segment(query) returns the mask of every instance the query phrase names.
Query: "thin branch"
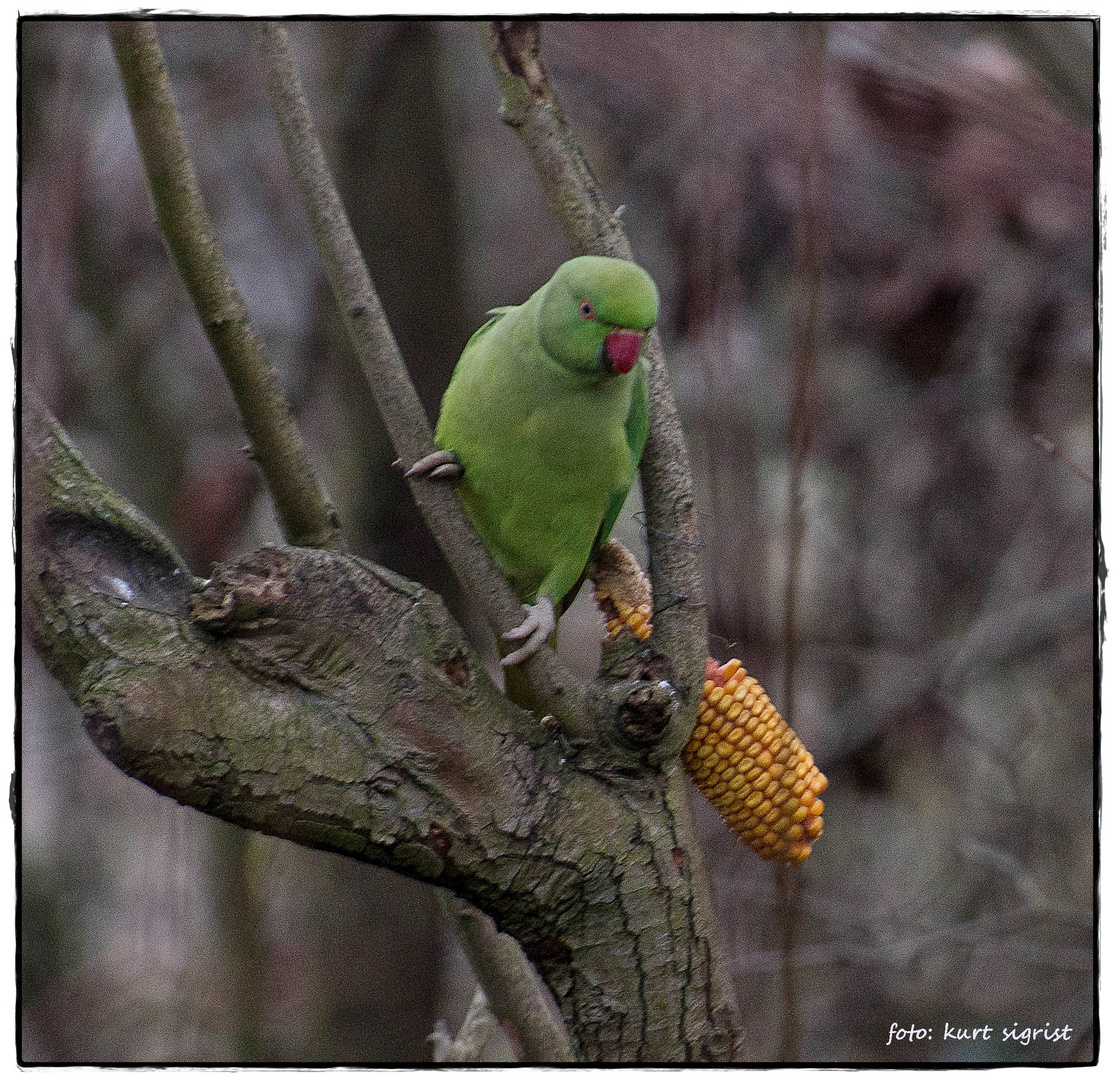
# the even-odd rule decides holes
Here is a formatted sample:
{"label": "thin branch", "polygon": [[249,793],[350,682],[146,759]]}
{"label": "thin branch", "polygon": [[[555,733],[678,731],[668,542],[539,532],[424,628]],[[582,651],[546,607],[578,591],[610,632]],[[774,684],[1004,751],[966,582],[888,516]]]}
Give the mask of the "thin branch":
{"label": "thin branch", "polygon": [[571,1062],[575,1060],[567,1032],[550,994],[523,955],[520,945],[512,938],[500,932],[488,916],[444,890],[440,895],[442,909],[454,924],[459,941],[487,994],[490,1008],[497,1017],[511,1028],[521,1050],[521,1060],[534,1063]]}
{"label": "thin branch", "polygon": [[[677,756],[690,735],[703,688],[707,645],[707,628],[696,512],[686,446],[668,377],[662,345],[656,331],[647,338],[650,413],[649,432],[640,468],[644,501],[652,586],[656,605],[652,644],[674,662],[673,684],[686,704],[657,748],[656,759],[666,761]],[[541,59],[538,23],[513,21],[485,23],[481,33],[501,92],[500,116],[520,138],[575,255],[587,253],[632,259],[632,252],[623,227],[611,211],[562,114],[557,97]]]}
{"label": "thin branch", "polygon": [[[797,662],[796,622],[800,589],[801,562],[806,524],[802,495],[802,483],[813,432],[818,309],[820,300],[822,252],[822,189],[821,174],[823,129],[822,98],[826,36],[824,23],[804,24],[800,71],[801,105],[800,201],[796,253],[796,291],[791,361],[791,383],[788,415],[789,473],[787,508],[787,566],[784,587],[784,623],[783,634],[784,672],[782,707],[788,722],[793,724]],[[780,971],[781,1024],[779,1061],[795,1061],[800,1057],[799,1036],[800,1017],[793,957],[799,920],[798,877],[791,869],[779,866],[776,877],[780,925],[780,946],[783,960]]]}
{"label": "thin branch", "polygon": [[109,31],[153,200],[158,225],[208,338],[224,370],[251,443],[252,451],[266,478],[284,536],[296,546],[338,549],[343,546],[337,516],[312,470],[303,443],[280,388],[278,377],[250,320],[249,312],[224,260],[212,222],[206,212],[177,111],[155,25],[142,20],[111,21]]}
{"label": "thin branch", "polygon": [[[293,174],[317,242],[323,263],[347,330],[397,453],[403,461],[414,462],[434,449],[430,427],[409,376],[330,173],[301,82],[285,26],[264,21],[254,28],[269,96]],[[416,504],[464,590],[476,599],[496,633],[512,629],[522,621],[522,607],[464,514],[458,498],[448,486],[419,478],[410,483]],[[541,650],[523,666],[545,711],[555,716],[569,738],[592,739],[596,729],[582,704],[582,690],[550,650]]]}
{"label": "thin branch", "polygon": [[482,34],[501,94],[500,117],[520,138],[573,254],[594,254],[632,260],[632,249],[619,219],[610,211],[603,194],[562,113],[554,88],[541,58],[539,25],[533,21],[494,21],[483,26]]}
{"label": "thin branch", "polygon": [[1083,481],[1090,486],[1095,482],[1093,477],[1063,451],[1052,439],[1041,433],[1034,433],[1031,438],[1037,446],[1051,456],[1061,461],[1069,468]]}

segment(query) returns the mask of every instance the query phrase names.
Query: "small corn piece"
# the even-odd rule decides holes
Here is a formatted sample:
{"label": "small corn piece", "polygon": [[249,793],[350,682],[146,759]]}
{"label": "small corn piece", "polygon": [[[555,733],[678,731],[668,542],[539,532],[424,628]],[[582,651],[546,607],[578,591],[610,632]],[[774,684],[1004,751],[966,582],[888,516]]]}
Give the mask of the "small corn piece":
{"label": "small corn piece", "polygon": [[651,634],[651,596],[649,582],[634,556],[618,541],[611,539],[605,543],[594,562],[592,573],[595,600],[605,615],[609,639],[613,640],[626,630],[634,634],[639,641],[645,641]]}
{"label": "small corn piece", "polygon": [[650,620],[651,608],[649,604],[640,605],[634,609],[619,599],[604,596],[603,601],[610,602],[617,614],[608,620],[606,626],[609,638],[614,639],[624,630],[628,630],[634,634],[639,641],[645,641],[650,635],[653,629]]}
{"label": "small corn piece", "polygon": [[762,857],[776,862],[800,865],[810,854],[813,842],[822,835],[824,804],[820,797],[828,783],[808,752],[771,703],[763,688],[734,659],[721,666],[709,657],[706,667],[706,680],[696,725],[681,759],[690,776],[737,835]]}
{"label": "small corn piece", "polygon": [[[820,796],[829,783],[796,735],[773,706],[764,690],[735,658],[722,666],[707,658],[705,686],[696,725],[682,756],[682,763],[703,794],[710,800],[733,831],[761,857],[777,862],[799,865],[809,856],[814,841],[822,835],[824,804]],[[628,630],[643,642],[652,632],[649,583],[632,555],[616,541],[610,539],[601,552],[593,571],[596,601],[606,616],[609,640]]]}

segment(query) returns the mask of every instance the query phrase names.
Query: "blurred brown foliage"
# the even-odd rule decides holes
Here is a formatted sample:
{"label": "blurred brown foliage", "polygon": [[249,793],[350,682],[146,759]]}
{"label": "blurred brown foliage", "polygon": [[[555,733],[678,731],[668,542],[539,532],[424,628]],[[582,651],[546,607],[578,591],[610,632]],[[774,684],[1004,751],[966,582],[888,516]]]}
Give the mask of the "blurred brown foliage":
{"label": "blurred brown foliage", "polygon": [[[798,574],[792,702],[778,702],[830,778],[826,834],[797,878],[795,948],[782,949],[776,880],[702,803],[697,806],[755,1061],[774,1060],[789,1025],[807,1062],[1089,1060],[1093,1016],[1093,474],[1095,225],[1091,22],[1002,20],[795,23],[791,21],[574,21],[545,24],[542,44],[569,118],[666,301],[662,324],[702,502],[713,656],[738,656],[775,697],[784,683],[786,563]],[[73,708],[25,649],[22,721],[22,1054],[29,1061],[426,1061],[435,1018],[459,1024],[473,987],[428,890],[383,871],[236,830],[164,800],[116,772],[85,739]],[[165,527],[200,576],[225,556],[279,539],[220,373],[161,247],[106,36],[97,22],[32,19],[21,22],[21,369],[102,475]],[[397,335],[431,415],[461,346],[489,306],[524,299],[567,254],[514,137],[499,124],[491,72],[469,23],[361,21],[293,24],[291,31],[340,185]],[[390,462],[393,457],[330,304],[284,161],[243,24],[184,20],[164,23],[162,39],[209,210],[354,549],[457,598]],[[790,417],[794,327],[810,285],[819,299],[803,414]],[[788,533],[790,420],[807,425],[798,555]],[[562,648],[588,671],[602,627],[583,600],[569,615]],[[1068,1042],[1003,1042],[1002,1026],[1072,1026]],[[885,1046],[892,1022],[935,1028],[934,1042]],[[945,1025],[993,1027],[992,1041],[943,1042]],[[788,969],[797,977],[796,1007],[786,1016],[778,988]],[[638,550],[640,519],[633,503],[617,534]],[[819,188],[803,191],[803,160],[815,153]],[[807,31],[824,37],[819,63],[803,45]]]}

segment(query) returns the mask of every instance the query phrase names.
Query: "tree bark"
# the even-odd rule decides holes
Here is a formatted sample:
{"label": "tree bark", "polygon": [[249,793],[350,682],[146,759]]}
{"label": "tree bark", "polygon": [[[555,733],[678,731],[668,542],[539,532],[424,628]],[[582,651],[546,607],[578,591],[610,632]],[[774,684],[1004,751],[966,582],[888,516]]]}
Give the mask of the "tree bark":
{"label": "tree bark", "polygon": [[152,523],[94,476],[47,414],[28,400],[24,421],[24,609],[29,631],[48,666],[82,709],[86,731],[110,761],[159,792],[237,824],[384,866],[449,889],[490,915],[500,929],[518,939],[557,999],[580,1060],[646,1062],[730,1060],[738,1026],[716,966],[706,892],[690,861],[691,835],[683,780],[676,763],[664,770],[650,763],[648,746],[625,743],[618,714],[613,741],[572,754],[556,732],[507,700],[489,679],[463,633],[435,594],[367,561],[335,551],[268,547],[221,566],[209,582],[197,580]]}

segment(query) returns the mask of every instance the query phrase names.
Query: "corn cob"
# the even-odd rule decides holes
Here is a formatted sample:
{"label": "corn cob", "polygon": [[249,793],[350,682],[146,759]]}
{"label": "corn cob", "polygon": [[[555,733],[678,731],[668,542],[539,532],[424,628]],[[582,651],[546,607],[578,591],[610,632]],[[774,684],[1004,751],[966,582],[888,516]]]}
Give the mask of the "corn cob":
{"label": "corn cob", "polygon": [[696,726],[682,755],[683,764],[694,781],[737,835],[762,857],[781,863],[801,864],[810,853],[812,844],[822,834],[824,802],[819,797],[828,784],[806,749],[769,700],[762,688],[735,658],[721,666],[709,657],[706,663],[706,680]]}
{"label": "corn cob", "polygon": [[[823,793],[828,783],[805,748],[769,700],[764,690],[735,658],[722,665],[708,657],[704,690],[695,728],[682,754],[683,765],[703,794],[712,802],[731,829],[761,857],[777,862],[800,865],[823,830]],[[633,557],[616,541],[607,542],[594,567],[595,596],[608,621],[608,634],[612,640],[627,630],[643,641],[651,634],[649,583]]]}

